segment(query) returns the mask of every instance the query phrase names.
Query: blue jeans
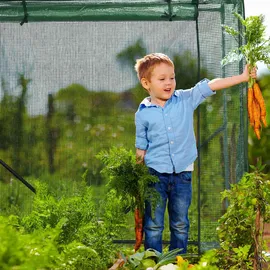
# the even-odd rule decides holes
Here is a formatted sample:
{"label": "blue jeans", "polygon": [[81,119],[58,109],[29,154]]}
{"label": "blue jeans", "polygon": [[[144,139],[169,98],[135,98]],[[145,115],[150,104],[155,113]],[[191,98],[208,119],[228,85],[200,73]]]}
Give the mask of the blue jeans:
{"label": "blue jeans", "polygon": [[160,173],[149,167],[150,174],[157,176],[160,181],[154,184],[155,189],[161,194],[161,201],[157,207],[154,216],[151,215],[151,207],[150,203],[146,201],[145,206],[144,224],[145,242],[145,249],[152,248],[162,253],[162,235],[164,228],[164,215],[167,203],[168,200],[168,207],[170,231],[171,233],[169,251],[180,247],[182,253],[186,253],[187,249],[189,225],[188,210],[191,203],[192,192],[191,177],[191,172],[186,171],[179,173],[174,173],[170,174],[166,173]]}

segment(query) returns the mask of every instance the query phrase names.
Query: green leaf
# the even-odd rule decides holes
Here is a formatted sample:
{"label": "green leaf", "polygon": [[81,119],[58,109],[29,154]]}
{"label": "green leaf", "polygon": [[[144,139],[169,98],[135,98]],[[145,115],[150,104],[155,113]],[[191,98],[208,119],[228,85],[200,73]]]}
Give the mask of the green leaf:
{"label": "green leaf", "polygon": [[240,33],[236,30],[233,28],[226,25],[222,25],[223,29],[224,27],[225,33],[226,33],[234,37],[236,37],[240,35]]}
{"label": "green leaf", "polygon": [[265,164],[261,166],[259,171],[261,171],[261,172],[265,169],[266,165],[267,164]]}
{"label": "green leaf", "polygon": [[[252,66],[255,66],[257,62],[261,61],[266,64],[270,64],[270,56],[269,58],[270,50],[270,38],[265,39],[265,34],[266,27],[264,24],[264,15],[254,16],[250,16],[245,19],[238,13],[234,12],[234,16],[238,18],[243,27],[243,28],[240,32],[231,27],[226,25],[222,25],[225,32],[231,36],[238,42],[238,38],[240,37],[244,39],[246,43],[234,50],[224,57],[225,58],[221,61],[221,65],[224,66],[228,64],[233,62],[242,60],[244,55],[246,62]],[[241,53],[236,52],[238,49]]]}
{"label": "green leaf", "polygon": [[144,255],[144,252],[138,252],[134,254],[129,257],[128,260],[134,267],[136,267],[140,264],[143,259]]}
{"label": "green leaf", "polygon": [[239,19],[240,23],[244,26],[246,25],[246,21],[245,20],[241,15],[236,12],[233,12],[233,15]]}
{"label": "green leaf", "polygon": [[159,257],[161,253],[153,249],[147,249],[144,254],[144,258],[155,257],[159,258],[157,257]]}
{"label": "green leaf", "polygon": [[230,52],[222,59],[221,64],[223,66],[228,65],[226,64],[232,63],[237,61],[238,62],[242,60],[243,58],[243,54],[241,53],[239,53],[235,50],[234,50]]}
{"label": "green leaf", "polygon": [[251,169],[256,170],[256,167],[253,165],[249,165]]}

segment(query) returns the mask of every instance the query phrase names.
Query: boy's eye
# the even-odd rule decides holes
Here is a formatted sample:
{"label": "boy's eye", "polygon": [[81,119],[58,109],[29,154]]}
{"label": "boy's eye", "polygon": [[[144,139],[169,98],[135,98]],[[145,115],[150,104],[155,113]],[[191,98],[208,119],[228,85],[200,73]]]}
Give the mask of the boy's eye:
{"label": "boy's eye", "polygon": [[166,79],[162,78],[160,80],[162,81]]}
{"label": "boy's eye", "polygon": [[176,78],[172,77],[171,80],[174,80]]}

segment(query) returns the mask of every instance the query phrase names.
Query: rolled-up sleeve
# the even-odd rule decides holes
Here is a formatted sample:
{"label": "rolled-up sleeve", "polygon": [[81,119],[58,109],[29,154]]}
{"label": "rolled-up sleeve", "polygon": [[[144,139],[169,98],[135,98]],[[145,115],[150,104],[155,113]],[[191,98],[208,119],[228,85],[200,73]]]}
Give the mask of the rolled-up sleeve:
{"label": "rolled-up sleeve", "polygon": [[144,150],[147,150],[148,146],[147,133],[147,128],[143,124],[142,120],[138,114],[137,112],[135,115],[136,137],[135,142],[136,149],[137,148]]}
{"label": "rolled-up sleeve", "polygon": [[195,110],[198,106],[200,104],[208,97],[213,95],[217,92],[211,90],[211,89],[208,84],[209,80],[207,79],[203,79],[195,85],[195,86],[192,90],[192,101],[193,107]]}

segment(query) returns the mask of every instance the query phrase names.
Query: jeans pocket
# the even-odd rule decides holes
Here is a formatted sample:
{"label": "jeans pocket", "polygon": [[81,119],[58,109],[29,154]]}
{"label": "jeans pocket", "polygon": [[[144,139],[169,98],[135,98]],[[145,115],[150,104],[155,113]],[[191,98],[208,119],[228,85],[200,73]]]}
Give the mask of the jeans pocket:
{"label": "jeans pocket", "polygon": [[154,176],[158,176],[158,172],[154,169],[150,167],[149,166],[148,170],[150,174]]}
{"label": "jeans pocket", "polygon": [[180,182],[186,184],[191,184],[192,180],[192,173],[189,171],[184,171],[186,172],[182,172],[180,175]]}

